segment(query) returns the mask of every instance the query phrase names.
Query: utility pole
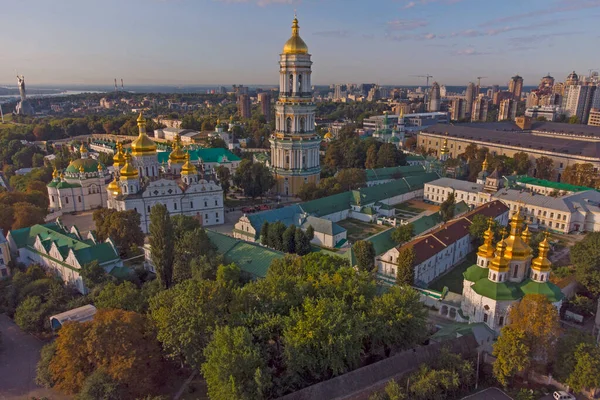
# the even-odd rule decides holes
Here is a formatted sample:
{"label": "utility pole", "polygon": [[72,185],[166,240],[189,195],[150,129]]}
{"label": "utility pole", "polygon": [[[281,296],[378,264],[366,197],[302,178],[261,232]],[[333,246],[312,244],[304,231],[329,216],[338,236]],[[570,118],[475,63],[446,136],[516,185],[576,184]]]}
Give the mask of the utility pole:
{"label": "utility pole", "polygon": [[476,379],[475,388],[477,391],[478,385],[479,372],[480,356],[481,352],[479,350],[477,353],[477,362],[476,375]]}

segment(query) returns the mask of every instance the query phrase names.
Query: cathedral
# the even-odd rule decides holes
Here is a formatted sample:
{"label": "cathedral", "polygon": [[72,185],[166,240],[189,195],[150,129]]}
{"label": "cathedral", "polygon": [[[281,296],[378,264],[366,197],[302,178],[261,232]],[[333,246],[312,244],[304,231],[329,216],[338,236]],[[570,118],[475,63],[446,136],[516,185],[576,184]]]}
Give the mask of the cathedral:
{"label": "cathedral", "polygon": [[131,144],[131,152],[125,152],[120,144],[113,158],[115,171],[114,178],[107,187],[107,204],[109,208],[121,211],[133,209],[140,214],[142,231],[148,233],[150,223],[150,210],[156,203],[164,204],[171,215],[181,214],[195,217],[205,226],[224,224],[224,203],[223,190],[211,171],[199,171],[197,166],[191,162],[189,153],[184,150],[179,136],[176,137],[166,163],[159,163],[156,144],[146,135],[146,121],[141,113],[137,120],[139,135]]}
{"label": "cathedral", "polygon": [[307,183],[318,184],[321,172],[319,153],[321,138],[315,133],[315,110],[311,82],[311,56],[308,52],[308,47],[299,35],[298,18],[294,18],[292,28],[292,36],[284,45],[283,51],[280,55],[280,90],[279,99],[275,108],[276,112],[275,131],[270,139],[271,147],[271,169],[276,181],[276,190],[278,194],[286,196],[293,196],[297,194],[302,186]]}
{"label": "cathedral", "polygon": [[563,297],[561,290],[554,284],[549,281],[551,266],[548,256],[550,249],[547,232],[545,238],[539,245],[539,254],[537,258],[532,258],[532,249],[529,244],[532,235],[528,228],[523,229],[524,219],[519,209],[510,220],[510,231],[508,235],[504,229],[501,238],[495,246],[493,245],[494,235],[491,221],[484,235],[484,242],[479,248],[477,254],[477,263],[468,268],[464,273],[463,290],[463,296],[461,306],[461,317],[471,323],[483,322],[497,332],[508,323],[508,314],[511,306],[519,301],[527,294],[544,294],[554,306],[560,309]]}
{"label": "cathedral", "polygon": [[107,198],[106,189],[107,185],[110,181],[110,176],[102,163],[90,157],[87,148],[82,144],[80,148],[80,158],[72,161],[64,171],[60,173],[55,169],[53,173],[53,179],[47,186],[49,201],[49,207],[51,211],[55,212],[59,211],[65,213],[85,211],[107,206]]}

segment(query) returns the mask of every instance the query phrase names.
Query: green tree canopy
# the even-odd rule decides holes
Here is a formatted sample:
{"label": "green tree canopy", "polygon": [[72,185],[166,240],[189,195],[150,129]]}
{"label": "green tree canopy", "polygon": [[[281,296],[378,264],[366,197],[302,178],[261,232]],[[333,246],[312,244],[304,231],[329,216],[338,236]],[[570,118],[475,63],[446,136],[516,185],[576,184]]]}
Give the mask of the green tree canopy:
{"label": "green tree canopy", "polygon": [[414,285],[414,267],[415,253],[413,247],[405,247],[400,250],[398,257],[397,263],[396,284],[399,285],[407,285],[411,286]]}
{"label": "green tree canopy", "polygon": [[413,237],[414,233],[414,228],[413,224],[409,223],[410,224],[400,225],[396,228],[392,234],[392,239],[398,243],[403,243],[409,241]]}
{"label": "green tree canopy", "polygon": [[369,272],[373,270],[374,266],[375,258],[375,250],[372,243],[368,241],[359,240],[353,244],[352,249],[356,258],[357,266],[360,270]]}
{"label": "green tree canopy", "polygon": [[158,203],[151,208],[150,219],[150,227],[149,231],[151,251],[151,258],[157,273],[157,278],[162,288],[166,289],[172,285],[173,281],[174,245],[174,235],[172,223],[166,206],[160,203]]}
{"label": "green tree canopy", "polygon": [[454,214],[455,206],[456,202],[455,200],[455,196],[454,192],[450,193],[449,193],[448,197],[445,201],[441,203],[439,211],[443,221],[446,222],[453,218]]}
{"label": "green tree canopy", "polygon": [[600,294],[600,232],[589,232],[583,240],[577,243],[571,248],[570,257],[572,262],[575,267],[577,280],[587,288],[592,293],[596,296]]}

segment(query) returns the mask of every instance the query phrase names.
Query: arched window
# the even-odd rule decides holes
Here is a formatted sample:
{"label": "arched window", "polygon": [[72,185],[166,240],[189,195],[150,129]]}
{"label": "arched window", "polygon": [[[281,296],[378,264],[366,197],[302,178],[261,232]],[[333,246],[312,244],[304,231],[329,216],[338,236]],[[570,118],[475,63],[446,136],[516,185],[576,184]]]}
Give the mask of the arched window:
{"label": "arched window", "polygon": [[292,121],[291,117],[288,117],[286,120],[286,133],[291,133],[292,131]]}
{"label": "arched window", "polygon": [[305,131],[305,119],[306,118],[302,117],[300,119],[300,133],[304,133]]}
{"label": "arched window", "polygon": [[518,274],[518,271],[519,267],[520,266],[516,265],[514,267],[514,272],[513,277],[516,278]]}
{"label": "arched window", "polygon": [[147,207],[147,212],[150,213],[151,212],[151,208],[149,204]]}
{"label": "arched window", "polygon": [[177,203],[174,203],[174,210],[177,210]]}
{"label": "arched window", "polygon": [[292,93],[293,91],[294,84],[293,83],[293,74],[290,74],[289,77],[289,81],[288,85],[289,93]]}
{"label": "arched window", "polygon": [[302,85],[302,75],[298,75],[298,79],[297,77],[298,83],[298,92],[301,93],[302,93],[303,90]]}
{"label": "arched window", "polygon": [[493,277],[494,282],[496,279],[496,275],[494,272]]}
{"label": "arched window", "polygon": [[538,275],[536,272],[534,275],[534,280],[538,280]]}

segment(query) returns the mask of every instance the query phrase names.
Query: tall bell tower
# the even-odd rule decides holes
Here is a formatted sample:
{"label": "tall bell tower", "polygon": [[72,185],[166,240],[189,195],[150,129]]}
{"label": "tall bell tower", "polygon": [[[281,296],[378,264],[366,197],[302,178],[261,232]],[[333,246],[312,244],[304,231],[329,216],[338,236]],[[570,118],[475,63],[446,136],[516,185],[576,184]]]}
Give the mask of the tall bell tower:
{"label": "tall bell tower", "polygon": [[276,107],[276,118],[275,133],[270,137],[271,149],[271,164],[272,172],[277,181],[276,189],[279,194],[286,196],[295,196],[303,185],[307,183],[318,183],[321,171],[319,153],[321,138],[315,133],[315,110],[311,82],[311,56],[308,52],[308,47],[299,35],[298,18],[294,18],[292,28],[292,36],[284,45],[283,51],[280,55],[280,90],[279,97]]}

